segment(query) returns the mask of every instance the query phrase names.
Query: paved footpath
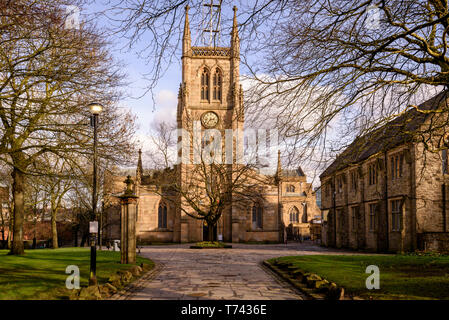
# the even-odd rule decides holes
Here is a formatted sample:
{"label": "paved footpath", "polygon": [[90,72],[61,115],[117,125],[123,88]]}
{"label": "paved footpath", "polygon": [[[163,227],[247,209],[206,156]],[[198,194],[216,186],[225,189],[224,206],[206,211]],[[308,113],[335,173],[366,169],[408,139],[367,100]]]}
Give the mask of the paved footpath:
{"label": "paved footpath", "polygon": [[283,281],[261,264],[263,260],[275,257],[293,255],[332,254],[345,254],[345,251],[332,250],[312,244],[302,244],[293,243],[286,245],[281,244],[267,245],[232,244],[233,249],[190,249],[188,244],[176,245],[151,246],[142,248],[141,253],[145,257],[149,258],[156,262],[158,268],[137,282],[133,289],[117,299],[161,300],[194,299],[214,299],[283,300],[292,300],[305,299],[305,296],[298,292],[291,286]]}

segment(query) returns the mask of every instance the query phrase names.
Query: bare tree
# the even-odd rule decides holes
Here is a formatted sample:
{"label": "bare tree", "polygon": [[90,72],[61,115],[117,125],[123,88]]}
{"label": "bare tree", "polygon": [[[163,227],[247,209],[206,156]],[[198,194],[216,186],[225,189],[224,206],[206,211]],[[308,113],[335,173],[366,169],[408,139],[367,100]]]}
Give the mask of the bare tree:
{"label": "bare tree", "polygon": [[0,186],[0,229],[2,245],[5,246],[6,242],[5,234],[6,232],[10,238],[10,233],[9,224],[11,212],[10,203],[10,193],[11,181],[9,171],[7,167],[1,166],[0,169],[0,179],[2,182]]}
{"label": "bare tree", "polygon": [[24,199],[25,222],[28,221],[32,221],[34,230],[33,235],[33,248],[35,248],[37,239],[37,228],[39,219],[42,222],[44,218],[47,205],[47,194],[44,189],[42,176],[27,176],[25,180]]}
{"label": "bare tree", "polygon": [[[344,148],[357,136],[370,133],[411,109],[417,109],[421,113],[441,113],[447,111],[438,107],[431,110],[419,110],[418,103],[446,88],[449,56],[447,43],[449,11],[447,0],[406,0],[402,1],[388,0],[329,1],[324,0],[286,1],[263,0],[249,3],[245,1],[235,3],[239,8],[242,69],[248,79],[248,89],[245,96],[247,121],[255,117],[258,123],[267,122],[279,129],[280,133],[292,155],[290,160],[315,159],[318,166]],[[181,7],[187,5],[186,1],[165,1],[153,2],[137,0],[114,1],[110,0],[114,20],[120,22],[118,30],[127,35],[131,47],[144,38],[150,50],[147,59],[154,68],[149,71],[150,89],[154,88],[154,84],[174,57],[180,57],[179,51],[183,20]],[[192,11],[192,20],[196,17],[197,31],[201,23],[202,1],[189,1]],[[223,8],[223,32],[225,36],[228,16],[225,9],[232,6],[231,1],[220,1]]]}
{"label": "bare tree", "polygon": [[[216,137],[208,137],[204,135],[200,141],[192,138],[194,152],[198,152],[199,158],[198,163],[186,163],[182,161],[171,168],[167,165],[164,169],[160,169],[153,173],[151,182],[157,186],[156,192],[171,202],[179,210],[186,215],[195,219],[204,221],[208,227],[208,238],[212,241],[214,229],[222,214],[233,207],[246,208],[255,203],[263,201],[266,188],[269,184],[275,183],[275,177],[258,174],[262,164],[257,162],[255,154],[249,153],[245,164],[240,163],[239,158],[236,154],[231,163],[226,162],[226,155],[221,151],[225,145]],[[154,139],[158,142],[166,142],[158,144],[156,156],[166,157],[169,152],[171,143],[167,136],[177,136],[176,130],[168,134],[168,125],[156,127]],[[191,157],[190,152],[186,151],[189,154],[184,157],[180,154],[171,156],[179,156],[179,160]],[[193,126],[186,128],[193,135]]]}
{"label": "bare tree", "polygon": [[[104,36],[88,23],[81,23],[78,29],[65,28],[65,4],[80,4],[73,1],[44,0],[46,1],[14,1],[5,6],[0,6],[2,32],[0,42],[0,117],[3,134],[0,139],[1,161],[12,167],[14,210],[14,236],[11,254],[23,254],[24,184],[25,174],[38,174],[31,165],[47,154],[52,154],[56,158],[64,158],[75,169],[83,159],[92,157],[92,132],[86,123],[89,113],[86,106],[91,101],[101,101],[107,108],[101,117],[99,154],[112,161],[126,161],[126,151],[132,150],[132,135],[134,131],[134,119],[130,114],[118,109],[116,103],[122,94],[119,90],[123,76],[119,71],[119,66],[112,60]],[[111,151],[121,149],[121,154]]]}
{"label": "bare tree", "polygon": [[154,177],[153,183],[158,186],[156,192],[172,203],[177,208],[185,214],[195,219],[204,221],[208,227],[209,236],[209,240],[213,240],[213,231],[218,221],[225,211],[230,209],[232,206],[242,208],[247,207],[264,199],[263,195],[266,185],[273,182],[272,177],[267,177],[262,175],[258,175],[257,170],[254,166],[248,165],[232,165],[213,163],[208,163],[202,160],[201,163],[196,165],[190,165],[186,167],[181,166],[177,166],[173,169],[168,168],[164,170],[159,174]]}
{"label": "bare tree", "polygon": [[164,169],[170,167],[174,164],[174,159],[176,155],[172,154],[172,152],[176,144],[176,129],[174,125],[171,125],[165,122],[160,122],[155,125],[150,132],[150,136],[149,137],[152,143],[152,149],[147,152],[149,158],[151,163],[150,166],[155,169]]}
{"label": "bare tree", "polygon": [[75,177],[68,162],[63,158],[59,158],[55,157],[51,154],[44,154],[37,162],[33,163],[33,171],[40,172],[43,174],[36,176],[27,175],[27,185],[31,186],[29,197],[32,200],[30,206],[34,215],[35,222],[36,221],[39,204],[43,205],[39,207],[45,208],[48,202],[50,212],[51,222],[52,248],[58,248],[58,232],[57,227],[58,211],[63,208],[67,193],[73,188]]}

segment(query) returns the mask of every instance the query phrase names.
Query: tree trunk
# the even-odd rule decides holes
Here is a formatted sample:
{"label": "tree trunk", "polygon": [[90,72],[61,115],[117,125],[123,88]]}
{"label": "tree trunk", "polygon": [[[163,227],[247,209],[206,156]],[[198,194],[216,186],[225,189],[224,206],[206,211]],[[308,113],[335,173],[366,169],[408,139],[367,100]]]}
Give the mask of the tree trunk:
{"label": "tree trunk", "polygon": [[51,212],[51,223],[52,241],[52,245],[53,249],[59,248],[58,247],[58,236],[56,218],[56,214],[57,210],[52,209]]}
{"label": "tree trunk", "polygon": [[81,242],[80,247],[84,247],[86,242],[87,242],[88,235],[87,233],[83,233],[82,235],[82,239]]}
{"label": "tree trunk", "polygon": [[11,249],[9,254],[16,255],[23,255],[24,253],[23,233],[24,211],[24,174],[15,167],[12,174],[13,180],[13,187],[14,215],[13,240]]}
{"label": "tree trunk", "polygon": [[[2,242],[6,241],[5,240],[5,223],[3,215],[3,213],[0,213],[1,215],[1,228],[2,238]],[[2,210],[1,207],[0,210]]]}
{"label": "tree trunk", "polygon": [[74,247],[78,247],[78,233],[79,229],[78,227],[74,227],[73,229],[74,241]]}
{"label": "tree trunk", "polygon": [[9,225],[8,230],[7,247],[9,249],[11,249],[12,245],[13,226],[13,221],[14,221],[13,217],[13,213],[11,212],[10,211]]}
{"label": "tree trunk", "polygon": [[33,226],[34,230],[33,243],[33,249],[36,249],[37,241],[36,234],[37,236],[37,219],[34,219],[34,228]]}
{"label": "tree trunk", "polygon": [[211,225],[213,224],[208,222],[207,224],[208,228],[208,241],[214,241],[214,225]]}

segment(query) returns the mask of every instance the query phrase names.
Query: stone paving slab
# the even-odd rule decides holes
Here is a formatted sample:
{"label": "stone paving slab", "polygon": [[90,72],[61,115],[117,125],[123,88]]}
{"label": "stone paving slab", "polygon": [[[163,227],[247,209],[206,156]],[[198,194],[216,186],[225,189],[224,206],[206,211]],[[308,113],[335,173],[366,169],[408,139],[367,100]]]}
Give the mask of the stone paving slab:
{"label": "stone paving slab", "polygon": [[301,243],[286,244],[264,245],[234,244],[232,249],[214,249],[200,250],[190,249],[188,244],[182,245],[150,246],[141,249],[141,255],[151,259],[156,262],[157,268],[151,275],[139,280],[137,285],[125,295],[121,295],[118,299],[171,300],[193,300],[216,299],[237,300],[241,299],[250,300],[302,300],[307,298],[262,265],[262,261],[274,257],[293,255],[326,254],[348,254],[348,252],[323,248],[313,244]]}

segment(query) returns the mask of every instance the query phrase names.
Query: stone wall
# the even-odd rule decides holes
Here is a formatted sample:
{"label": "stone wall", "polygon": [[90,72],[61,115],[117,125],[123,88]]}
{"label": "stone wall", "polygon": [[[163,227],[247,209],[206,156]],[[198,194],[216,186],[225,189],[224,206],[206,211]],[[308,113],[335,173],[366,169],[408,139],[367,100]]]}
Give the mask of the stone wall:
{"label": "stone wall", "polygon": [[446,254],[449,254],[449,232],[441,233],[436,233],[438,232],[433,233],[429,232],[430,233],[418,233],[418,248],[421,250],[434,252],[438,252]]}
{"label": "stone wall", "polygon": [[416,217],[417,233],[434,232],[439,232],[443,231],[443,204],[442,185],[447,182],[447,178],[442,172],[442,163],[441,152],[431,153],[433,152],[424,152],[424,146],[421,144],[416,147],[417,164],[416,167]]}
{"label": "stone wall", "polygon": [[[352,165],[336,172],[332,176],[322,177],[323,190],[322,195],[322,210],[328,211],[327,242],[329,246],[346,247],[371,251],[394,251],[413,250],[414,246],[412,235],[414,231],[413,218],[415,214],[413,207],[414,164],[409,152],[410,145],[403,145],[385,152],[381,152],[360,163]],[[392,230],[391,202],[395,200],[403,200],[403,226],[401,231]],[[393,178],[392,171],[391,156],[400,155],[402,160],[400,176]],[[370,205],[374,206],[375,210],[374,223],[374,229],[370,230]],[[370,183],[370,166],[376,168],[377,178],[376,183]],[[335,192],[335,202],[331,197]],[[336,219],[336,226],[333,225]]]}
{"label": "stone wall", "polygon": [[[427,150],[422,143],[411,143],[402,145],[385,152],[377,153],[364,161],[336,172],[329,176],[321,177],[323,189],[322,196],[322,210],[328,211],[327,242],[328,246],[347,247],[372,251],[388,251],[393,252],[412,251],[417,248],[418,234],[431,234],[439,232],[448,232],[448,223],[449,175],[442,172],[442,152],[435,149],[437,137],[428,140],[431,150]],[[402,205],[401,228],[393,230],[393,224],[392,205],[393,201],[400,201]],[[399,176],[394,176],[391,159],[394,155],[399,157],[401,169]],[[369,184],[369,170],[371,164],[377,168],[377,183]],[[352,224],[351,211],[353,207],[358,207],[360,211],[356,230]],[[369,226],[370,218],[370,205],[375,205],[375,230],[370,230]],[[352,170],[357,170],[359,178],[355,191],[350,180]],[[429,247],[441,247],[440,241],[428,240]],[[334,222],[336,214],[336,233],[334,236]],[[331,198],[335,191],[335,201]]]}
{"label": "stone wall", "polygon": [[[199,121],[205,112],[214,111],[220,119],[214,128],[221,134],[223,148],[225,141],[225,130],[233,129],[236,135],[236,129],[242,130],[244,122],[243,107],[243,94],[239,79],[239,53],[237,41],[232,43],[230,48],[191,48],[190,33],[186,31],[183,41],[182,72],[182,79],[178,96],[177,125],[192,134],[194,121]],[[263,210],[262,229],[252,225],[252,212],[253,202],[242,205],[233,204],[232,208],[227,208],[218,222],[217,233],[222,234],[225,241],[280,241],[281,228],[288,225],[288,210],[296,206],[306,223],[320,213],[316,205],[316,198],[312,191],[312,186],[306,182],[305,176],[283,178],[279,186],[273,178],[254,173],[255,180],[260,182],[260,187],[264,189],[264,198],[261,204]],[[203,221],[195,219],[186,214],[185,210],[191,210],[190,206],[179,199],[174,201],[182,207],[177,208],[156,190],[156,186],[146,185],[138,185],[136,189],[139,197],[138,204],[137,232],[139,238],[143,241],[172,242],[194,242],[203,240]],[[190,164],[182,163],[178,166],[177,179],[178,184],[189,188],[190,182],[189,175],[194,174],[193,153],[193,136],[189,137],[190,150],[183,150],[184,160],[190,159]],[[161,201],[168,207],[167,228],[158,229],[158,208]],[[209,99],[201,99],[201,76],[204,70],[209,71]],[[221,100],[213,97],[214,74],[218,69],[221,75]],[[236,152],[243,149],[242,143],[236,146],[234,136],[233,159],[236,160]],[[295,192],[290,193],[285,190],[288,183],[294,185]],[[301,221],[297,224],[305,234],[309,231]],[[280,207],[285,208],[281,216]],[[237,166],[233,164],[229,172]]]}

